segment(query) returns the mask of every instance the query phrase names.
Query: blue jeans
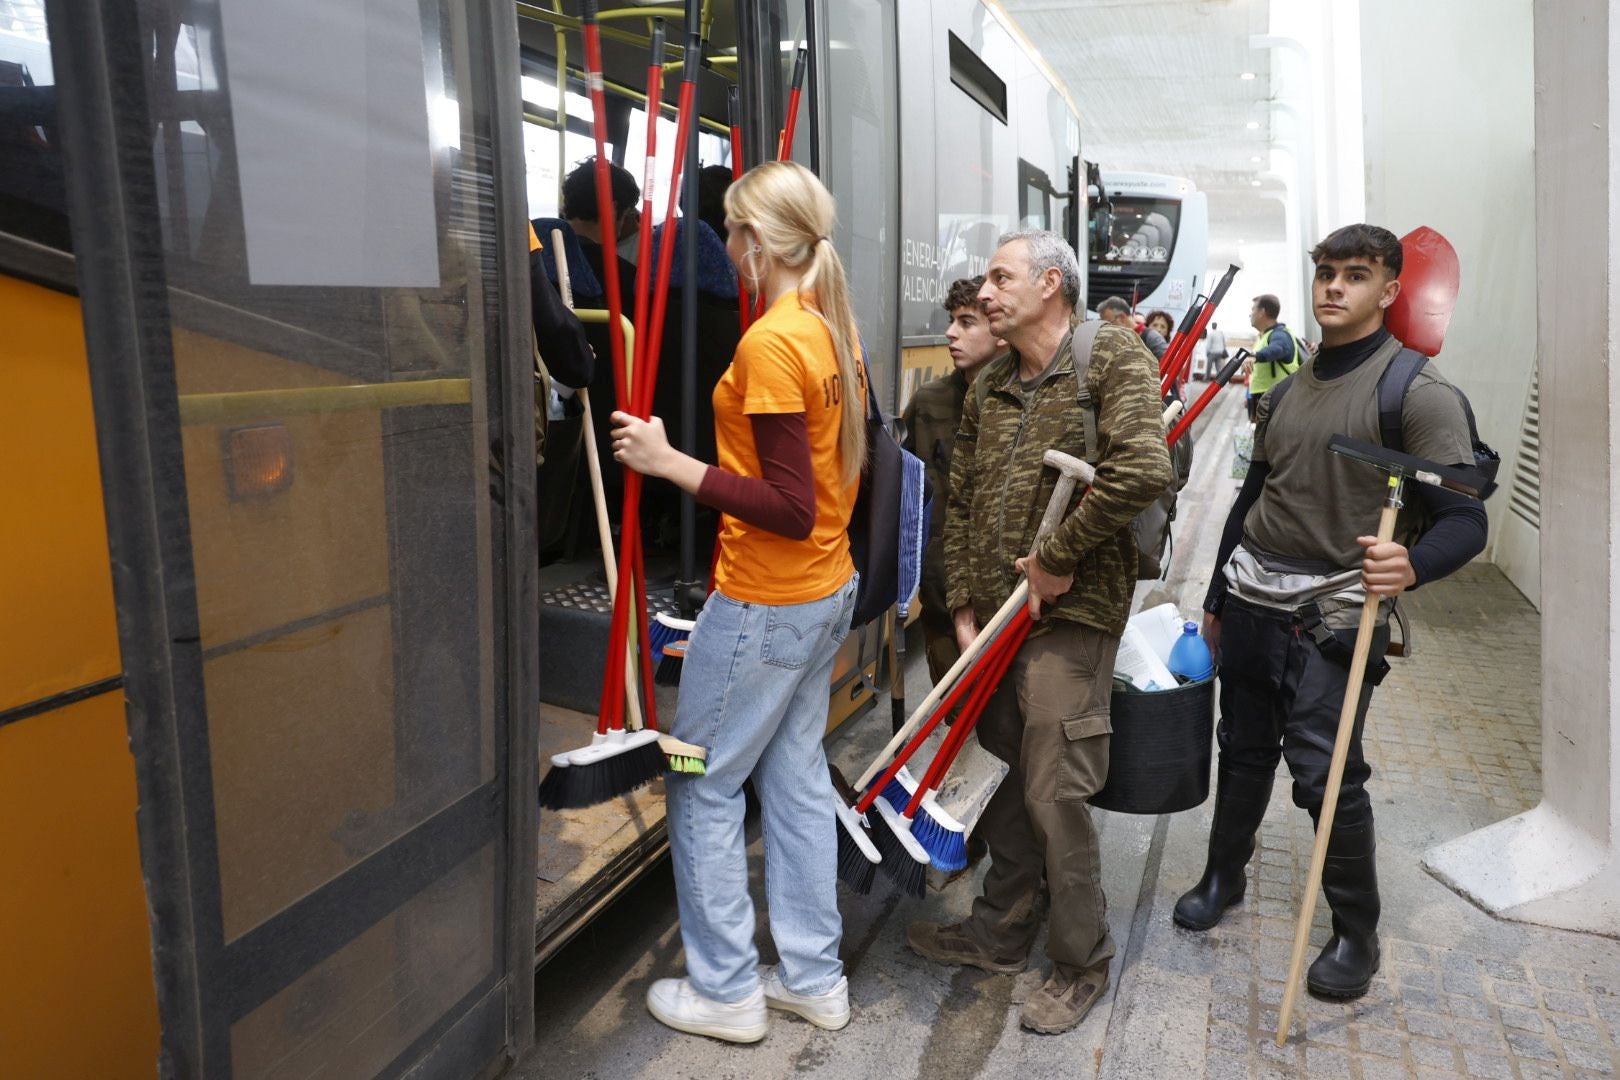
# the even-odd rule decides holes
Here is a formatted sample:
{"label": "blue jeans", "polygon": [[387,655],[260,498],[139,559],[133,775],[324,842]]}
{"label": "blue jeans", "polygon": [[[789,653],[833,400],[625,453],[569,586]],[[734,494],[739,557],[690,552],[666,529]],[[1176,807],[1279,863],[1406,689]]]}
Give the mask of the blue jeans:
{"label": "blue jeans", "polygon": [[714,591],[697,619],[682,672],[674,736],[708,748],[705,776],[666,775],[668,824],[688,976],[696,989],[711,999],[731,1003],[749,996],[758,984],[754,908],[749,894],[744,832],[744,783],[752,774],[762,811],[769,924],[780,958],[783,984],[797,993],[818,994],[831,990],[843,974],[838,952],[842,928],[837,903],[834,795],[822,745],[828,714],[831,672],[836,651],[848,634],[858,574],[829,597],[802,604],[776,606],[743,603]]}

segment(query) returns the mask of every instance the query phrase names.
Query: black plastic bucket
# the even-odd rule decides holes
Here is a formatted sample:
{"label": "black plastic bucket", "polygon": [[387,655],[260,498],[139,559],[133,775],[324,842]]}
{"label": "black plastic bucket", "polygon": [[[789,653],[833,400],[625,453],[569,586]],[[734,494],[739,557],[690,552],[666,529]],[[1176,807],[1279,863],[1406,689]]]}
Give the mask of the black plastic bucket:
{"label": "black plastic bucket", "polygon": [[1191,809],[1205,801],[1209,794],[1215,697],[1213,678],[1168,690],[1149,692],[1123,688],[1116,682],[1111,699],[1112,732],[1108,778],[1103,788],[1092,797],[1090,805],[1122,813],[1154,815]]}

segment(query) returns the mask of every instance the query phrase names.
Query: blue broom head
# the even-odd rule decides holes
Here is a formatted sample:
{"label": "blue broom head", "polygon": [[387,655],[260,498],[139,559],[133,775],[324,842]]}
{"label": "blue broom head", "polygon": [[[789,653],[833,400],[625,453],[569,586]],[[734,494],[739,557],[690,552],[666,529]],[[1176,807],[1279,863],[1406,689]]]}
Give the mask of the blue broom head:
{"label": "blue broom head", "polygon": [[649,622],[648,630],[649,640],[649,647],[653,661],[657,662],[663,658],[663,650],[669,644],[687,638],[695,625],[695,621],[682,619],[660,611]]}
{"label": "blue broom head", "polygon": [[939,806],[930,791],[920,806],[912,827],[913,836],[928,853],[933,865],[942,871],[952,872],[965,868],[968,864],[965,828]]}
{"label": "blue broom head", "polygon": [[901,766],[895,776],[890,779],[880,794],[893,807],[903,807],[908,805],[917,788],[917,782],[906,766]]}

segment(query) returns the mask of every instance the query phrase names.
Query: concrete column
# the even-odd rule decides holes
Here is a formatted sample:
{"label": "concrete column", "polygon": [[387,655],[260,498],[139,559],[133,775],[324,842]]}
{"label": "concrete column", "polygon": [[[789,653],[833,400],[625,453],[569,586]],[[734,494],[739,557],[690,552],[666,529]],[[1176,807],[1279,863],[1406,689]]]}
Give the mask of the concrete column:
{"label": "concrete column", "polygon": [[[1614,564],[1620,445],[1617,435],[1616,314],[1620,275],[1620,248],[1616,234],[1617,160],[1614,125],[1620,100],[1620,11],[1612,0],[1534,0],[1535,186],[1538,340],[1541,367],[1542,559],[1542,802],[1533,810],[1432,849],[1424,859],[1431,872],[1493,913],[1511,919],[1620,936],[1620,828],[1620,772],[1614,731],[1620,634]],[[1521,310],[1500,312],[1503,321],[1529,316]],[[1522,209],[1502,204],[1494,212],[1511,216]]]}

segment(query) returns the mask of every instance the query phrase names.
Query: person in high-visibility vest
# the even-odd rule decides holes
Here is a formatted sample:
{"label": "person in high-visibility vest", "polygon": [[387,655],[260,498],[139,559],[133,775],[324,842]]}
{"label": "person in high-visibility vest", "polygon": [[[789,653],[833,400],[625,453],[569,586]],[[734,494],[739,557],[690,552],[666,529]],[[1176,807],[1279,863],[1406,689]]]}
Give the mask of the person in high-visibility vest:
{"label": "person in high-visibility vest", "polygon": [[1298,368],[1303,358],[1299,341],[1287,327],[1279,321],[1280,303],[1275,295],[1263,294],[1255,297],[1250,317],[1251,324],[1258,333],[1252,357],[1245,364],[1245,372],[1248,377],[1247,407],[1250,420],[1254,422],[1260,398],[1273,386]]}

